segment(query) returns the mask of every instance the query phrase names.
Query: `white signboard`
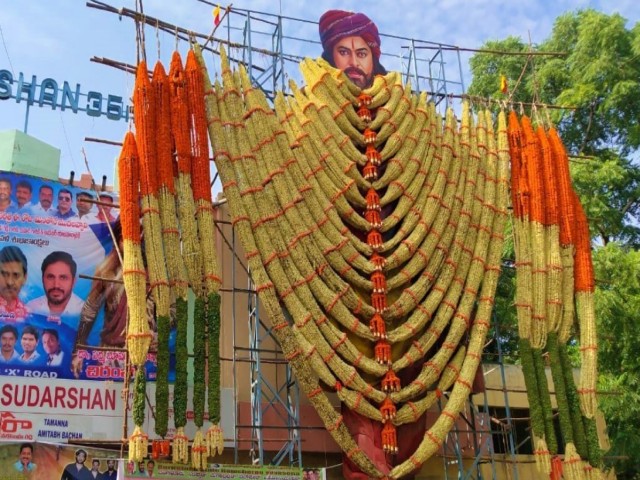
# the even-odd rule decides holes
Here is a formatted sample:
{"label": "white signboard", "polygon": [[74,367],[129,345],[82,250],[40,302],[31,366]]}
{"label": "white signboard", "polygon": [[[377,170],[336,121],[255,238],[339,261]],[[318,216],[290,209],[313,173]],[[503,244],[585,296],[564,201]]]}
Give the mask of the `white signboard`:
{"label": "white signboard", "polygon": [[[37,441],[57,443],[64,443],[70,440],[78,441],[87,440],[121,440],[123,433],[125,406],[121,396],[123,383],[56,379],[40,379],[35,381],[29,378],[4,376],[0,388],[0,441],[6,442]],[[233,397],[231,389],[223,389],[221,401],[223,430],[226,438],[233,438],[235,431],[234,426],[235,412],[233,406]],[[149,434],[150,440],[154,438],[154,423],[148,405],[144,429]],[[147,393],[152,406],[155,406],[155,384],[150,382],[147,386]],[[196,430],[193,421],[188,421],[186,429],[187,436],[193,437]],[[133,426],[130,410],[128,416],[128,435],[132,434]],[[173,424],[171,407],[169,413],[169,425]],[[174,430],[170,428],[167,437],[172,438]],[[188,418],[193,418],[192,411],[187,411]],[[172,387],[170,386],[170,406],[172,401]],[[191,389],[189,394],[189,406],[191,403]],[[131,407],[132,392],[128,401]]]}

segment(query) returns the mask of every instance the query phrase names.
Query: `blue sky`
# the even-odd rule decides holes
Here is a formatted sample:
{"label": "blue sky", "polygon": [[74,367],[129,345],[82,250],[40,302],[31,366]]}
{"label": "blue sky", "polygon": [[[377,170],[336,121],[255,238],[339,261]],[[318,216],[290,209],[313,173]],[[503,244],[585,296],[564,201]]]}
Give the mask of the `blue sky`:
{"label": "blue sky", "polygon": [[[134,21],[86,7],[83,0],[4,0],[0,13],[0,25],[4,41],[0,48],[0,70],[11,70],[16,78],[21,71],[28,78],[36,74],[39,83],[48,77],[61,84],[67,80],[73,87],[79,82],[82,92],[93,91],[130,98],[134,77],[118,70],[88,61],[93,56],[110,58],[132,64],[137,60]],[[629,28],[640,20],[640,8],[635,0],[563,0],[547,1],[487,0],[426,0],[358,1],[316,0],[312,2],[293,0],[234,0],[233,7],[316,21],[325,10],[336,8],[366,12],[376,23],[381,33],[477,49],[487,40],[497,40],[513,34],[535,44],[547,39],[557,15],[581,8],[592,8],[609,14],[618,13],[627,19]],[[98,118],[47,108],[32,107],[29,111],[28,133],[60,149],[61,153],[60,176],[67,176],[72,169],[78,174],[85,171],[82,149],[86,151],[92,174],[97,181],[107,174],[109,184],[113,182],[113,164],[119,153],[116,147],[83,141],[87,136],[120,141],[129,127],[126,121],[112,121],[103,116]],[[145,13],[198,32],[209,33],[212,27],[212,7],[195,0],[144,0]],[[146,28],[147,61],[154,63],[159,58],[167,65],[175,45],[173,36],[160,34],[157,42],[155,28]],[[26,105],[10,99],[0,102],[0,130],[15,129],[24,130]],[[283,27],[285,35],[302,39],[317,40],[317,26],[288,20]],[[393,39],[384,37],[382,49],[387,55],[383,60],[388,69],[402,69],[398,56],[401,48]],[[318,45],[302,40],[285,40],[285,51],[302,55],[316,56],[320,53]],[[106,0],[113,6],[135,9],[134,0]],[[270,35],[255,35],[254,42],[268,49],[271,39]],[[294,64],[286,63],[287,76],[298,79]],[[467,55],[462,57],[462,77],[468,78]],[[459,71],[458,65],[447,65],[454,77]],[[217,70],[214,60],[209,57],[211,75]],[[267,64],[268,58],[256,56],[254,62]],[[215,35],[227,35],[226,30],[221,26]],[[233,16],[234,25],[241,25],[242,19]],[[258,24],[256,30],[268,31],[264,24]],[[183,43],[179,47],[183,53],[187,47]],[[238,39],[239,32],[231,32]]]}

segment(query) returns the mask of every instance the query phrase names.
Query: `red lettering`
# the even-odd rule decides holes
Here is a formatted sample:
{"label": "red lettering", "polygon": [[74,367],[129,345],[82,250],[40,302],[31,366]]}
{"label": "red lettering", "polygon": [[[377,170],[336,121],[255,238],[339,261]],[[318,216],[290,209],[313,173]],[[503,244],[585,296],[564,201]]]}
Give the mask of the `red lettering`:
{"label": "red lettering", "polygon": [[32,407],[37,406],[39,403],[40,397],[40,393],[38,387],[35,385],[29,385],[28,387],[27,402],[27,406]]}
{"label": "red lettering", "polygon": [[91,405],[91,409],[99,408],[100,410],[104,409],[102,398],[99,391],[96,391],[94,397],[93,396],[93,401]]}
{"label": "red lettering", "polygon": [[9,384],[5,384],[2,388],[2,397],[0,401],[3,407],[4,406],[8,406],[12,404],[12,396],[11,387]]}
{"label": "red lettering", "polygon": [[56,407],[59,408],[64,408],[65,406],[65,401],[64,401],[66,394],[66,389],[63,387],[56,387],[55,392],[55,397],[54,402]]}
{"label": "red lettering", "polygon": [[91,392],[92,391],[81,388],[80,390],[79,407],[80,408],[89,408],[91,397]]}
{"label": "red lettering", "polygon": [[72,410],[78,408],[94,410],[116,410],[116,389],[102,389],[54,386],[45,386],[41,388],[36,385],[13,385],[5,382],[0,388],[0,407],[29,407],[35,409],[49,410],[54,409],[68,409]]}
{"label": "red lettering", "polygon": [[67,398],[68,396],[67,404],[67,408],[74,409],[78,406],[77,397],[77,389],[74,387],[72,387],[67,390]]}
{"label": "red lettering", "polygon": [[116,391],[112,389],[113,390],[106,390],[105,393],[106,398],[105,399],[105,405],[106,409],[115,411],[116,403]]}
{"label": "red lettering", "polygon": [[93,365],[87,367],[85,372],[86,378],[99,378],[116,379],[120,379],[124,378],[124,369],[115,367]]}
{"label": "red lettering", "polygon": [[[26,390],[25,388],[19,389],[18,386],[15,386],[14,391],[14,401],[16,406],[23,406],[25,402],[26,396]],[[21,398],[20,397],[20,392],[22,393]]]}
{"label": "red lettering", "polygon": [[40,407],[44,407],[46,402],[51,409],[53,407],[51,399],[51,393],[49,387],[45,387],[44,392],[42,398],[40,402]]}

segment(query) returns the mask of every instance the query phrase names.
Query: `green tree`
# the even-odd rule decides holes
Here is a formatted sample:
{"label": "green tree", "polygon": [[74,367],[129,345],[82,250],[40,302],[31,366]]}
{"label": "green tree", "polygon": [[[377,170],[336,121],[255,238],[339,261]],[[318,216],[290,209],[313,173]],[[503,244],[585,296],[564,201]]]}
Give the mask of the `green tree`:
{"label": "green tree", "polygon": [[[529,46],[513,36],[504,40],[487,42],[482,48],[507,52],[564,52],[564,55],[537,56],[477,54],[470,61],[473,78],[468,94],[508,100],[517,108],[519,102],[537,101],[548,104],[569,106],[573,108],[549,110],[549,116],[556,125],[570,153],[581,158],[572,161],[572,173],[576,188],[586,209],[593,232],[603,244],[616,240],[635,247],[640,246],[640,169],[632,160],[637,159],[640,142],[640,25],[626,30],[624,18],[616,14],[609,16],[593,10],[582,10],[560,16],[556,21],[550,38],[538,46]],[[507,97],[500,92],[500,75],[507,77],[511,91]],[[545,121],[546,113],[538,109],[531,116]]]}
{"label": "green tree", "polygon": [[[640,432],[636,426],[640,414],[640,338],[638,334],[640,303],[640,171],[638,165],[640,141],[640,23],[627,30],[625,19],[618,15],[608,15],[589,9],[565,14],[557,18],[551,36],[539,45],[529,45],[514,37],[485,43],[483,49],[514,52],[565,52],[561,55],[501,55],[485,53],[476,54],[470,62],[473,79],[468,94],[510,101],[517,110],[520,102],[536,102],[574,107],[569,109],[525,110],[534,120],[544,122],[548,117],[557,127],[570,155],[573,182],[587,213],[594,241],[594,263],[596,274],[596,310],[598,321],[600,351],[599,356],[601,407],[606,417],[611,445],[608,466],[615,466],[619,479],[640,478]],[[509,269],[504,269],[498,293],[507,297],[496,301],[496,314],[507,327],[501,329],[501,336],[513,331],[513,278]],[[507,76],[510,91],[507,96],[500,92],[500,75]],[[510,253],[505,259],[506,266],[514,260]]]}
{"label": "green tree", "polygon": [[598,320],[600,366],[599,389],[602,393],[599,398],[600,406],[606,418],[611,447],[608,454],[611,458],[620,457],[609,461],[609,465],[614,465],[620,479],[640,479],[640,431],[637,426],[640,415],[640,340],[638,335],[640,303],[640,252],[622,247],[613,242],[594,251],[594,265],[597,282],[596,299],[596,312]]}

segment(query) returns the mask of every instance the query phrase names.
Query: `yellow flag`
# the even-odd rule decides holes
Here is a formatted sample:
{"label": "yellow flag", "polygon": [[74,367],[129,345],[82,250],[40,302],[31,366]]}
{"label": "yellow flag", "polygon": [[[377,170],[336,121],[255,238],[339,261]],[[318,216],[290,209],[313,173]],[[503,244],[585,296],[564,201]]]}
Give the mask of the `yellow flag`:
{"label": "yellow flag", "polygon": [[213,12],[214,21],[214,25],[217,26],[218,26],[221,20],[220,19],[220,12],[221,10],[219,5],[216,5],[216,6]]}
{"label": "yellow flag", "polygon": [[501,93],[505,94],[508,92],[508,88],[507,79],[505,75],[501,75],[500,80],[500,89]]}

